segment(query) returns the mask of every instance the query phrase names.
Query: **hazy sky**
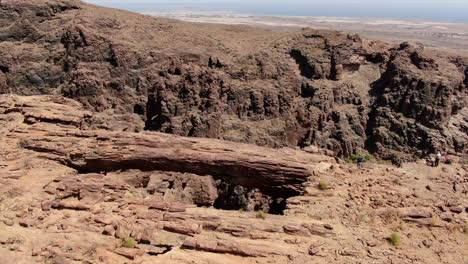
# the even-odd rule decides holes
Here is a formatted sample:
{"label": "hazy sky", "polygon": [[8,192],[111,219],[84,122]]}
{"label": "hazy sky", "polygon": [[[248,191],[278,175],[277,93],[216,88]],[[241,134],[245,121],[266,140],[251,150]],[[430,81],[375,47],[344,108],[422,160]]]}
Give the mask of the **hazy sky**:
{"label": "hazy sky", "polygon": [[291,0],[287,1],[283,0],[137,0],[133,1],[129,0],[84,0],[91,3],[107,6],[138,11],[152,11],[171,10],[183,8],[194,8],[204,10],[235,11],[247,13],[266,14],[292,15],[331,16],[358,16],[407,18],[441,20],[462,21],[468,22],[468,0]]}

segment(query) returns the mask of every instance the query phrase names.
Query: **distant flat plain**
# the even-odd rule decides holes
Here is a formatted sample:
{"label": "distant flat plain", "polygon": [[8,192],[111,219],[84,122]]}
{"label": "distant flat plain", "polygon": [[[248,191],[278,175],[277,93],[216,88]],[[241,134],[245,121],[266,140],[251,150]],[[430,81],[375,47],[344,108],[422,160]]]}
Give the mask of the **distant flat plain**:
{"label": "distant flat plain", "polygon": [[259,15],[220,11],[176,10],[174,11],[155,12],[153,11],[141,11],[141,13],[153,16],[175,19],[189,22],[208,23],[241,24],[274,29],[279,30],[294,29],[307,27],[323,29],[330,29],[353,33],[357,33],[372,39],[377,39],[393,43],[407,41],[435,49],[451,49],[467,55],[468,51],[468,23],[401,19],[396,19],[357,17],[334,17],[300,16]]}

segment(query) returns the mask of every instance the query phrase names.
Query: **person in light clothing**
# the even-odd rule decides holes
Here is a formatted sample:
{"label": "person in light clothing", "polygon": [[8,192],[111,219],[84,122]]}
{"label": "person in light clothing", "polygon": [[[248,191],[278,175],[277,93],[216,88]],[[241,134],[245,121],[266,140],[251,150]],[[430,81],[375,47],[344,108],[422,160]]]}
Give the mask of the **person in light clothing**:
{"label": "person in light clothing", "polygon": [[438,167],[439,164],[442,157],[442,155],[439,151],[436,155],[434,165],[434,167]]}

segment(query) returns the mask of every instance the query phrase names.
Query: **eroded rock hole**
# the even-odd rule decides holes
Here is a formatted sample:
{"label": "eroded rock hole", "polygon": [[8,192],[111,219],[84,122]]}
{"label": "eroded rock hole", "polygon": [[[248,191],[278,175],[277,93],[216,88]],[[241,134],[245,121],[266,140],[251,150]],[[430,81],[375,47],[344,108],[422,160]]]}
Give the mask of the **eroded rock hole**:
{"label": "eroded rock hole", "polygon": [[310,65],[308,60],[306,56],[304,56],[300,50],[298,50],[294,49],[290,51],[290,55],[296,62],[296,63],[299,67],[299,69],[301,73],[301,75],[309,79],[313,79],[314,77],[314,68]]}
{"label": "eroded rock hole", "polygon": [[268,213],[281,215],[286,207],[286,198],[290,196],[272,196],[271,193],[266,194],[257,188],[244,186],[232,183],[227,179],[205,175],[205,176],[188,173],[182,173],[162,171],[142,172],[137,173],[129,171],[120,176],[126,183],[137,189],[144,189],[146,193],[158,199],[164,200],[168,202],[174,202],[195,205],[199,207],[209,207],[224,210],[263,211]]}
{"label": "eroded rock hole", "polygon": [[143,105],[139,104],[135,104],[134,107],[134,113],[140,115],[144,115],[145,113],[145,107]]}
{"label": "eroded rock hole", "polygon": [[286,199],[284,198],[276,198],[278,199],[274,199],[272,203],[270,203],[269,213],[272,214],[282,215],[286,207]]}
{"label": "eroded rock hole", "polygon": [[151,245],[151,241],[142,239],[139,241],[139,244],[150,245]]}
{"label": "eroded rock hole", "polygon": [[8,66],[0,65],[0,71],[4,73],[8,73],[10,70]]}
{"label": "eroded rock hole", "polygon": [[143,247],[147,250],[147,254],[151,256],[155,256],[165,254],[169,252],[173,249],[173,246],[172,245],[168,245],[152,244],[151,241],[147,240],[141,240],[140,239],[139,244],[145,246]]}
{"label": "eroded rock hole", "polygon": [[282,197],[278,198],[272,197],[262,193],[260,190],[229,183],[218,179],[216,187],[218,191],[218,197],[214,202],[213,207],[217,209],[228,210],[234,210],[255,211],[262,210],[265,212],[272,214],[282,214],[286,207],[286,199]]}
{"label": "eroded rock hole", "polygon": [[307,83],[302,83],[301,88],[301,96],[304,98],[310,98],[315,96],[315,91],[314,87],[311,86]]}
{"label": "eroded rock hole", "polygon": [[167,245],[154,245],[154,248],[158,250],[150,251],[149,250],[148,255],[153,256],[155,256],[165,254],[169,252],[173,249],[173,246]]}

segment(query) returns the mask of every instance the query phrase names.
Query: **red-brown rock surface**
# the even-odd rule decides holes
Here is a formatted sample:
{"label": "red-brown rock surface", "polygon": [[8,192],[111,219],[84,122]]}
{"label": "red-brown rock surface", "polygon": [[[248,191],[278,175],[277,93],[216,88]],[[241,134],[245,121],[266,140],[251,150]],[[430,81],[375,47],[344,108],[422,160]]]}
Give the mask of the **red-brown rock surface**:
{"label": "red-brown rock surface", "polygon": [[[151,132],[143,133],[115,132],[91,130],[82,130],[78,128],[86,123],[85,117],[90,120],[89,114],[78,107],[73,108],[71,101],[56,96],[23,98],[11,96],[0,96],[0,109],[11,108],[2,111],[9,116],[23,115],[24,122],[31,124],[24,133],[30,135],[21,140],[22,147],[44,153],[47,157],[61,162],[81,172],[104,172],[134,169],[145,171],[163,171],[211,175],[235,184],[251,188],[257,188],[273,196],[289,196],[302,193],[304,189],[302,185],[308,178],[320,174],[313,169],[321,162],[335,163],[335,158],[291,149],[282,149],[276,150],[239,143],[209,139],[186,138],[167,134]],[[57,127],[48,127],[47,123],[59,124]],[[69,105],[63,105],[59,102],[69,102]]]}
{"label": "red-brown rock surface", "polygon": [[[384,43],[338,32],[307,29],[297,32],[278,32],[241,26],[190,24],[159,19],[70,0],[0,0],[0,263],[94,263],[202,263],[206,264],[271,263],[467,263],[468,177],[466,152],[467,140],[467,58],[435,54],[407,44],[392,47]],[[339,159],[363,150],[402,164],[401,168],[372,161],[360,169]],[[451,155],[453,163],[430,168],[424,161],[401,163],[436,151],[443,150]]]}
{"label": "red-brown rock surface", "polygon": [[[0,102],[0,259],[3,263],[158,263],[370,263],[464,263],[468,258],[466,249],[467,211],[467,170],[455,159],[455,164],[432,168],[423,163],[404,164],[402,169],[373,163],[360,170],[351,165],[317,153],[326,151],[310,148],[305,151],[290,149],[272,149],[211,139],[187,138],[153,132],[138,133],[108,131],[89,127],[95,116],[84,110],[80,104],[60,96],[39,96],[25,97],[1,95]],[[400,244],[395,246],[389,242],[390,235],[396,232],[401,236]],[[217,166],[227,163],[236,164],[236,169],[221,172]],[[130,238],[135,240],[134,248],[122,240]],[[167,157],[162,164],[159,152],[165,152]],[[170,152],[179,148],[178,156]],[[177,167],[183,159],[188,162]],[[98,165],[89,166],[91,160]],[[242,171],[249,171],[248,177]]]}

